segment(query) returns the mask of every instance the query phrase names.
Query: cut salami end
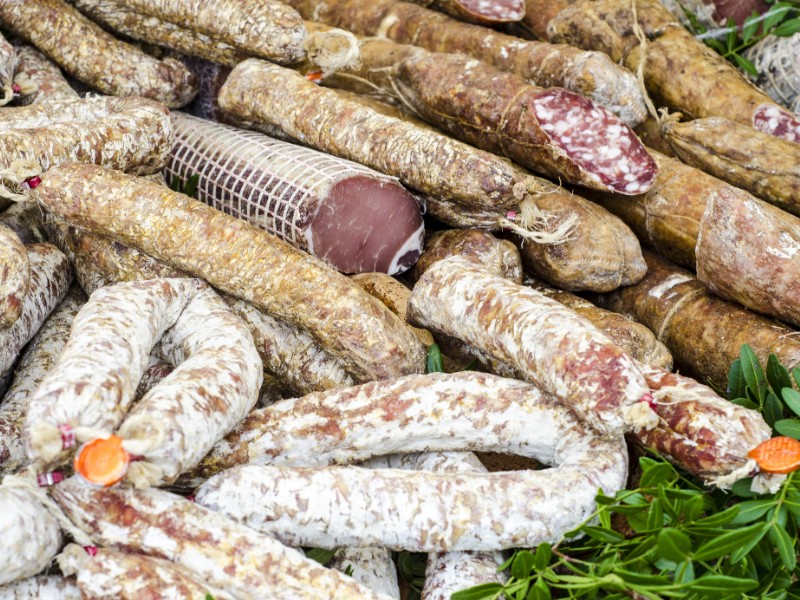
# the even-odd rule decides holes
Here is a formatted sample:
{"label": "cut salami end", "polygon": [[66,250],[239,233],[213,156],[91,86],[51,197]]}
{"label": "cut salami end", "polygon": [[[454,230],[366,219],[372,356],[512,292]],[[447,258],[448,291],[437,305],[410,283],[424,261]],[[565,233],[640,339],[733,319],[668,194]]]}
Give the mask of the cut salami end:
{"label": "cut salami end", "polygon": [[753,115],[753,127],[758,130],[792,142],[800,142],[800,120],[797,116],[775,104],[763,104],[756,109]]}
{"label": "cut salami end", "polygon": [[522,0],[459,0],[458,2],[465,11],[479,18],[483,21],[506,22],[515,22],[520,20],[525,16],[526,10],[525,2]]}
{"label": "cut salami end", "polygon": [[336,183],[310,223],[311,239],[313,243],[313,254],[329,262],[344,273],[383,272],[393,275],[405,271],[414,265],[422,250],[424,228],[421,214],[416,202],[409,200],[409,193],[398,184],[358,175]]}
{"label": "cut salami end", "polygon": [[551,89],[536,96],[532,103],[532,108],[544,131],[553,142],[558,145],[577,166],[601,184],[620,194],[633,195],[645,193],[654,183],[658,169],[655,162],[633,131],[611,112],[580,95],[561,89]]}

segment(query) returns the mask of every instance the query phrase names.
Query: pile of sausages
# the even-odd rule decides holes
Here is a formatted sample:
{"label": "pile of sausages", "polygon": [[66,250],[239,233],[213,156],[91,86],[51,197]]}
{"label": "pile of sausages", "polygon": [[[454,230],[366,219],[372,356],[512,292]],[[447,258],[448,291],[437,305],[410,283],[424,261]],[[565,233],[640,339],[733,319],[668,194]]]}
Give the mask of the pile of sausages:
{"label": "pile of sausages", "polygon": [[[775,490],[784,476],[763,471],[748,454],[773,434],[759,413],[724,400],[707,383],[725,389],[728,366],[747,342],[762,360],[774,353],[789,368],[799,364],[800,287],[800,185],[799,121],[702,49],[655,0],[637,0],[639,25],[652,41],[639,48],[627,2],[563,0],[316,1],[0,0],[0,26],[15,36],[0,48],[0,343],[0,598],[399,598],[401,593],[391,551],[429,552],[423,599],[438,600],[471,585],[502,581],[503,550],[559,541],[594,514],[597,489],[610,496],[627,487],[630,457],[647,447],[711,486],[725,487],[750,476],[755,490]],[[668,82],[656,65],[687,52],[697,72],[718,68],[729,105]],[[695,120],[647,117],[648,93]],[[308,547],[337,551],[324,567],[304,555]],[[486,28],[496,24],[550,41],[532,41]],[[485,452],[507,455],[500,468],[481,459]],[[644,60],[645,90],[634,73]]]}

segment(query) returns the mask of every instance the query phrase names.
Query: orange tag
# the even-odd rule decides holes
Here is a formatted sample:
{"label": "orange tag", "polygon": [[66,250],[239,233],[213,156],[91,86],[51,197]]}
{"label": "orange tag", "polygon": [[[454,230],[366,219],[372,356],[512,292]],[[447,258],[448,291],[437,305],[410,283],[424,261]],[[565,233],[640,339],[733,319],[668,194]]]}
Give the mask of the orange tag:
{"label": "orange tag", "polygon": [[75,471],[90,483],[107,487],[119,482],[126,474],[131,458],[127,451],[122,446],[122,439],[112,434],[108,439],[96,439],[86,443],[80,448],[75,457],[74,462]]}
{"label": "orange tag", "polygon": [[319,83],[323,78],[323,72],[318,70],[319,71],[310,71],[306,73],[305,78],[309,81],[315,83]]}
{"label": "orange tag", "polygon": [[758,464],[761,470],[768,473],[783,474],[790,473],[800,468],[800,441],[789,437],[781,436],[767,440],[749,452],[748,457],[754,459]]}

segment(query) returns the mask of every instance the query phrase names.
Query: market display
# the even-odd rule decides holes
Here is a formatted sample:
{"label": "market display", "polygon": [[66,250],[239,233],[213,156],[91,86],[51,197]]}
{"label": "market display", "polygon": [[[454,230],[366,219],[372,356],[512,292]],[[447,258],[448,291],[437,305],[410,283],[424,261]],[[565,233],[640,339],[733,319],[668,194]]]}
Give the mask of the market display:
{"label": "market display", "polygon": [[799,3],[753,0],[230,0],[0,0],[0,600],[154,599],[543,600],[567,598],[790,599],[800,594],[797,571],[800,541],[800,293],[800,202],[797,98]]}

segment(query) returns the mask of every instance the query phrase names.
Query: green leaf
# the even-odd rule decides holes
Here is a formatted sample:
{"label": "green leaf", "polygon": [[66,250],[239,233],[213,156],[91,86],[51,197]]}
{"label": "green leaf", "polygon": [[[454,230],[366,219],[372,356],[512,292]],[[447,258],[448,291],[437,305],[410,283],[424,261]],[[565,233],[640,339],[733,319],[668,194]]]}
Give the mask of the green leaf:
{"label": "green leaf", "polygon": [[751,491],[752,479],[748,477],[740,480],[734,483],[731,488],[731,492],[736,496],[745,498],[750,497],[754,497],[760,495],[756,492]]}
{"label": "green leaf", "polygon": [[444,372],[444,370],[442,354],[438,345],[434,343],[429,348],[427,354],[426,369],[426,373],[435,373]]}
{"label": "green leaf", "polygon": [[645,470],[642,475],[639,486],[642,488],[654,488],[660,483],[666,483],[678,480],[678,475],[674,468],[668,463],[662,462]]}
{"label": "green leaf", "polygon": [[777,547],[779,556],[785,568],[789,571],[793,571],[797,563],[797,559],[794,541],[784,528],[777,523],[769,530],[771,542]]}
{"label": "green leaf", "polygon": [[337,550],[314,548],[312,548],[305,551],[306,557],[319,563],[325,566],[334,556]]}
{"label": "green leaf", "polygon": [[699,518],[704,509],[704,499],[702,496],[698,496],[685,501],[681,511],[684,515],[687,521],[692,522]]}
{"label": "green leaf", "polygon": [[609,543],[620,543],[625,539],[624,536],[613,530],[592,526],[583,526],[580,530],[588,536],[599,541]]}
{"label": "green leaf", "polygon": [[493,582],[477,585],[462,591],[456,592],[451,595],[451,600],[481,600],[495,597],[498,593],[502,592],[503,587],[501,584]]}
{"label": "green leaf", "polygon": [[548,586],[542,578],[538,578],[534,585],[530,587],[526,600],[551,600],[552,596]]}
{"label": "green leaf", "polygon": [[773,428],[775,423],[784,418],[784,410],[783,405],[777,396],[771,391],[768,394],[764,403],[763,415],[766,422]]}
{"label": "green leaf", "polygon": [[734,400],[738,398],[744,398],[746,394],[746,383],[741,365],[741,359],[737,358],[731,365],[728,377],[728,400]]}
{"label": "green leaf", "polygon": [[626,582],[633,585],[650,586],[656,586],[669,585],[670,582],[668,577],[661,575],[653,575],[644,573],[640,573],[620,568],[617,568],[612,572],[616,575],[620,577]]}
{"label": "green leaf", "polygon": [[797,368],[792,369],[791,374],[796,386],[800,389],[800,367],[795,367]]}
{"label": "green leaf", "polygon": [[687,560],[677,565],[673,579],[675,584],[681,584],[690,582],[695,579],[695,575],[693,563],[691,560],[687,559]]}
{"label": "green leaf", "polygon": [[529,576],[531,570],[534,564],[534,555],[528,550],[522,550],[517,552],[512,563],[510,571],[511,576],[519,580],[523,579]]}
{"label": "green leaf", "polygon": [[763,22],[763,29],[765,32],[769,32],[786,18],[791,8],[793,8],[792,4],[785,2],[778,2],[766,13],[766,17]]}
{"label": "green leaf", "polygon": [[760,15],[755,10],[751,15],[744,20],[742,31],[742,41],[746,44],[750,41],[758,29],[760,21],[758,20]]}
{"label": "green leaf", "polygon": [[760,518],[771,508],[775,505],[775,501],[771,499],[760,499],[758,500],[752,500],[743,502],[737,505],[740,510],[731,523],[735,524],[744,524],[752,522]]}
{"label": "green leaf", "polygon": [[206,593],[205,600],[214,600],[214,598],[210,593]]}
{"label": "green leaf", "polygon": [[765,537],[757,544],[753,548],[750,555],[758,565],[767,570],[771,570],[773,565],[772,552],[772,547],[770,544],[769,539]]}
{"label": "green leaf", "polygon": [[183,193],[190,197],[196,198],[196,194],[199,182],[200,175],[196,173],[189,176],[184,186]]}
{"label": "green leaf", "polygon": [[773,427],[779,434],[800,440],[800,419],[783,419],[774,423]]}
{"label": "green leaf", "polygon": [[747,527],[731,531],[718,537],[710,539],[702,544],[693,554],[694,559],[700,561],[704,561],[724,556],[735,551],[740,547],[750,545],[755,545],[765,534],[769,528],[765,523],[759,523]]}
{"label": "green leaf", "polygon": [[759,411],[760,409],[759,405],[746,398],[738,398],[731,400],[732,403],[749,409]]}
{"label": "green leaf", "polygon": [[741,367],[748,389],[753,395],[752,399],[762,405],[765,399],[766,379],[762,368],[755,354],[749,345],[743,344],[740,350]]}
{"label": "green leaf", "polygon": [[781,397],[786,405],[795,415],[800,416],[800,392],[793,389],[791,385],[781,389]]}
{"label": "green leaf", "polygon": [[347,565],[345,569],[344,574],[348,576],[352,576],[354,572],[354,570],[353,565]]}
{"label": "green leaf", "polygon": [[793,18],[785,21],[776,27],[771,33],[780,37],[786,37],[791,36],[800,31],[800,18]]}
{"label": "green leaf", "polygon": [[691,549],[691,540],[688,535],[676,529],[668,528],[660,531],[657,537],[657,543],[658,555],[674,562],[679,563],[687,559]]}
{"label": "green leaf", "polygon": [[729,595],[740,592],[745,592],[758,586],[758,580],[735,578],[722,575],[708,574],[696,579],[695,579],[690,588],[693,592],[703,592],[706,598],[713,597],[709,594],[718,594],[721,592],[725,595]]}
{"label": "green leaf", "polygon": [[771,388],[776,394],[780,394],[782,389],[792,387],[791,378],[788,371],[780,362],[776,355],[770,354],[767,361],[766,374],[767,380]]}
{"label": "green leaf", "polygon": [[694,521],[694,525],[711,526],[720,526],[732,523],[739,513],[741,509],[741,505],[734,505],[718,513],[712,514]]}
{"label": "green leaf", "polygon": [[664,526],[664,514],[662,509],[660,499],[654,499],[650,506],[647,516],[647,528],[651,530],[657,530]]}
{"label": "green leaf", "polygon": [[733,19],[729,18],[727,21],[726,26],[729,30],[726,36],[726,41],[727,51],[729,52],[733,51],[736,46],[738,35],[738,27]]}
{"label": "green leaf", "polygon": [[735,62],[739,68],[747,74],[755,78],[759,77],[759,73],[754,64],[747,58],[739,54],[733,54],[732,56]]}
{"label": "green leaf", "polygon": [[537,546],[534,558],[534,568],[538,571],[544,571],[549,564],[552,556],[552,549],[549,543],[542,543]]}

